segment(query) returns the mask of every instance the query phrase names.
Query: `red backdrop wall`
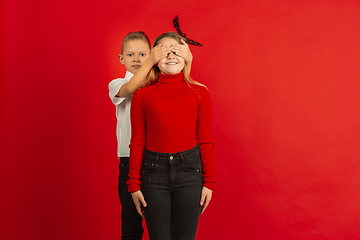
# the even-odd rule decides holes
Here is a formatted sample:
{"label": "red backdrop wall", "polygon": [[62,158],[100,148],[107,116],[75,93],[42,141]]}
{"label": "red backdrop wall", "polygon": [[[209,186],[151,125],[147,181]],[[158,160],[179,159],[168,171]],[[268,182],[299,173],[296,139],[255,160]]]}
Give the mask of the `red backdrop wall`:
{"label": "red backdrop wall", "polygon": [[337,0],[221,1],[147,1],[50,1],[2,0],[1,5],[1,32],[0,135],[1,239],[120,239],[120,206],[117,195],[118,161],[116,157],[115,109],[108,97],[107,84],[111,79],[124,76],[126,70],[117,60],[122,38],[130,31],[143,30],[153,39],[165,31],[173,30],[172,19],[179,13],[181,29],[195,40],[203,43],[204,47],[191,47],[194,57],[192,77],[208,86],[213,104],[213,132],[216,143],[215,152],[218,183],[208,210],[201,216],[197,239],[308,239],[312,240],[331,239],[360,239],[360,223],[360,124],[360,70],[360,3],[356,0]]}

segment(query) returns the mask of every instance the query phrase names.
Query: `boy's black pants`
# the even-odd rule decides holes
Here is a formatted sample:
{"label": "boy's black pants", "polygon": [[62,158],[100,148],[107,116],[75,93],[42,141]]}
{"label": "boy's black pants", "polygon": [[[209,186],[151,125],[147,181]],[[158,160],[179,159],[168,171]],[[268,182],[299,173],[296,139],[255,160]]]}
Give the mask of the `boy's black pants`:
{"label": "boy's black pants", "polygon": [[130,178],[128,177],[129,171],[129,157],[121,157],[119,167],[119,180],[118,189],[120,201],[122,206],[121,215],[122,226],[121,229],[122,234],[121,239],[124,240],[141,240],[143,235],[142,218],[137,211],[131,195],[127,189],[126,181]]}

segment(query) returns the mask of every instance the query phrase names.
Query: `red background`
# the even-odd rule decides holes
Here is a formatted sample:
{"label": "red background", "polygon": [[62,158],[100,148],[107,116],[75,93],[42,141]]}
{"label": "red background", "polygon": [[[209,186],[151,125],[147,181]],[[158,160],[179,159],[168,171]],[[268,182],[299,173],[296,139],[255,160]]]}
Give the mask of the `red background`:
{"label": "red background", "polygon": [[157,1],[86,1],[82,0],[48,1],[2,0],[1,7],[0,159],[0,209],[1,239],[120,239],[120,206],[117,194],[118,161],[116,157],[115,109],[109,98],[107,85],[111,79],[124,76],[125,70],[117,59],[122,39],[129,31],[144,30],[153,41],[157,35],[173,29],[172,20],[178,13],[182,30],[195,40],[203,43],[203,47],[191,47],[194,57],[192,77],[208,86],[213,104],[213,132],[216,143],[215,152],[218,182],[209,209],[201,216],[197,239],[274,239],[278,240],[299,239],[315,240],[328,239],[360,239],[360,124],[360,70],[360,3],[356,0],[336,0],[222,1],[209,0]]}

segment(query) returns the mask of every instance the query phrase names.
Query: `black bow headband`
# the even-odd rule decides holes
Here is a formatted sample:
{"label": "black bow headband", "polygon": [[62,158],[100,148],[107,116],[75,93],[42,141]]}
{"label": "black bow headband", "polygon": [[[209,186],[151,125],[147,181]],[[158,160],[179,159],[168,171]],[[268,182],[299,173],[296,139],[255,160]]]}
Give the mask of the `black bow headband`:
{"label": "black bow headband", "polygon": [[179,21],[178,14],[173,20],[174,27],[177,31],[177,32],[180,36],[184,37],[187,43],[191,45],[199,46],[203,46],[202,44],[191,39],[187,37],[187,35],[180,30]]}

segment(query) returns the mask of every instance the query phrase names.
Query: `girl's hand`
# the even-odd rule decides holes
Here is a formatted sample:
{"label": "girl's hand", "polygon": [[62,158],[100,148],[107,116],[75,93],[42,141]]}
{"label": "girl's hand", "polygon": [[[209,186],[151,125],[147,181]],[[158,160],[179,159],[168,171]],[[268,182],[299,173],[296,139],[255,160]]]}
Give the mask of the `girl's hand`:
{"label": "girl's hand", "polygon": [[206,187],[203,187],[202,189],[200,205],[202,206],[201,214],[203,213],[209,204],[212,197],[212,190]]}
{"label": "girl's hand", "polygon": [[139,189],[138,191],[131,193],[131,195],[133,199],[135,205],[138,213],[144,218],[143,211],[141,205],[144,207],[148,206],[147,205],[147,203],[146,203],[143,195],[141,191]]}
{"label": "girl's hand", "polygon": [[183,58],[184,58],[185,62],[187,63],[191,63],[193,58],[192,54],[189,47],[186,42],[182,39],[181,40],[182,44],[177,44],[171,47],[171,51],[175,53],[177,55]]}
{"label": "girl's hand", "polygon": [[153,65],[157,64],[161,59],[166,58],[169,53],[170,53],[170,49],[162,46],[163,45],[159,44],[152,48],[149,59]]}

